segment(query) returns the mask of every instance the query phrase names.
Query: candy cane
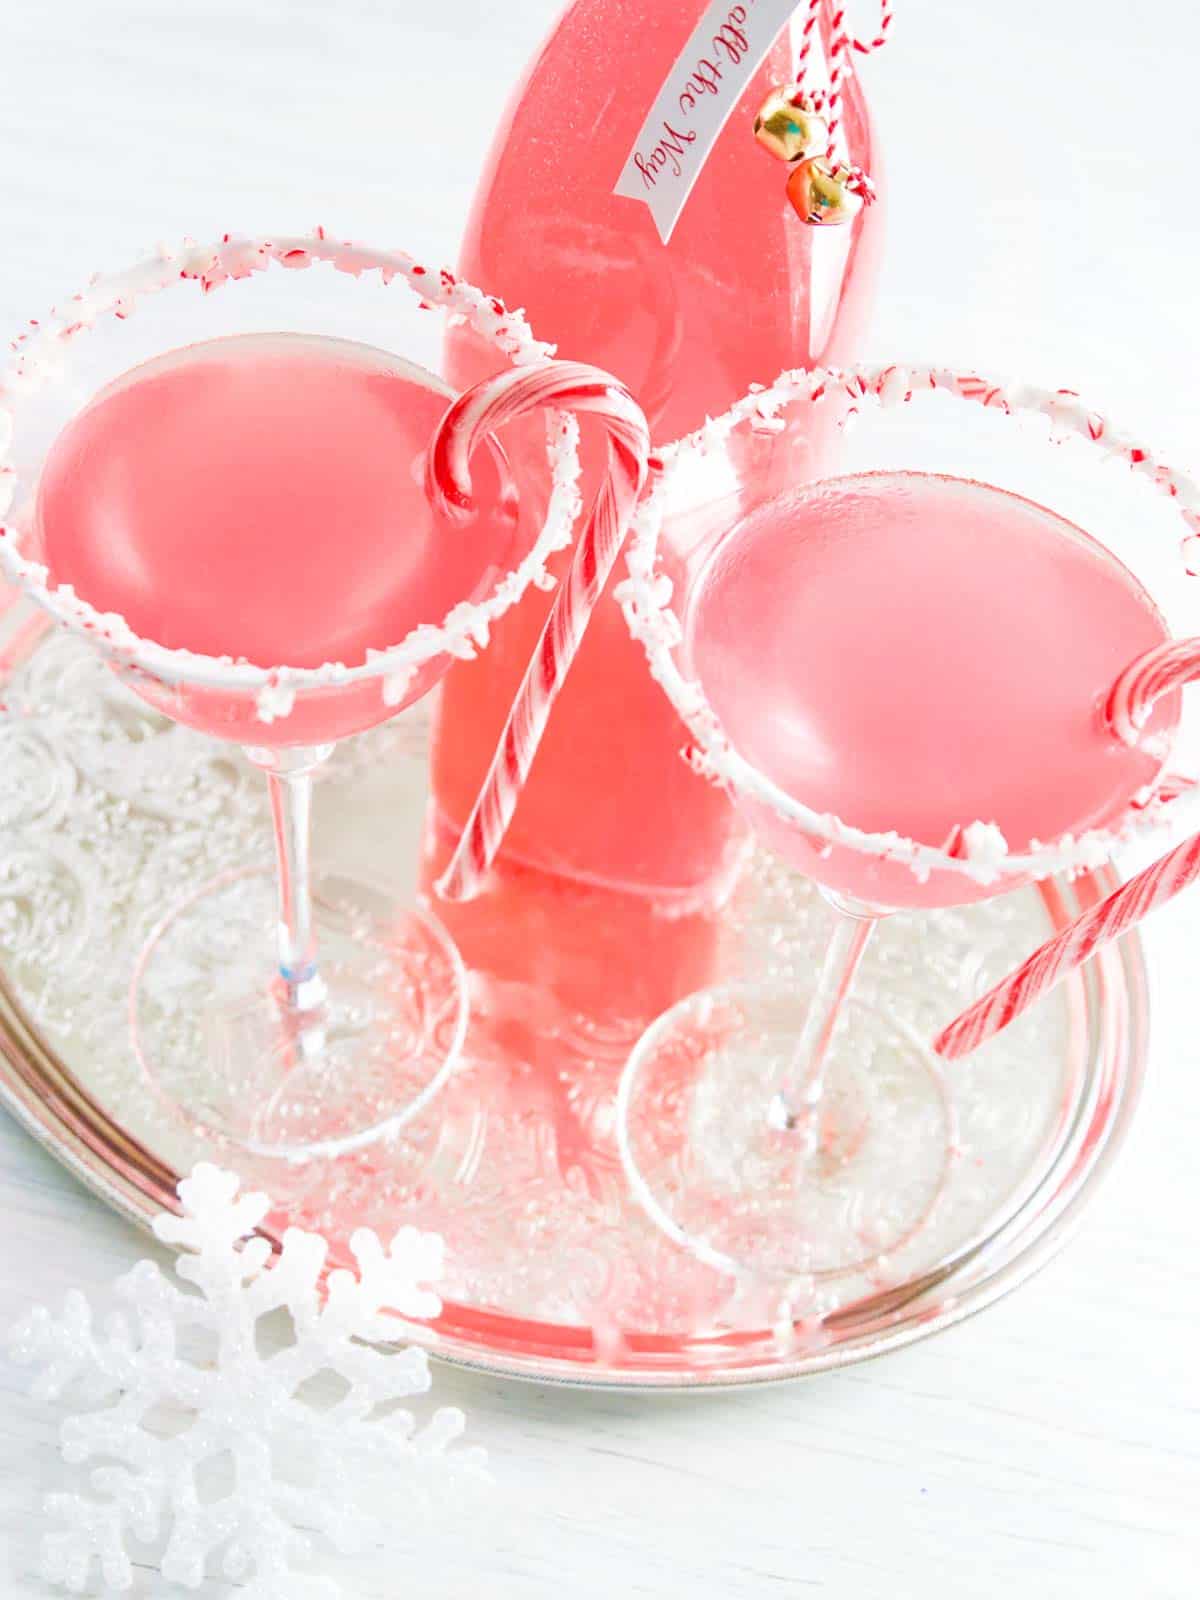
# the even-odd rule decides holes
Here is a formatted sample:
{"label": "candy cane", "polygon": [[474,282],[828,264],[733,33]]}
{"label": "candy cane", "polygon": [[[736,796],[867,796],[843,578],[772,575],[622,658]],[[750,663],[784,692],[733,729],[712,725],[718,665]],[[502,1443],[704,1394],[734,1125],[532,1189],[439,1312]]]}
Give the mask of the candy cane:
{"label": "candy cane", "polygon": [[932,1046],[937,1054],[952,1060],[963,1058],[1006,1026],[1087,959],[1095,950],[1133,928],[1146,914],[1173,898],[1200,875],[1200,835],[1196,835],[1138,874],[1094,908],[1081,915],[941,1032]]}
{"label": "candy cane", "polygon": [[[1131,929],[1142,917],[1183,890],[1200,872],[1200,835],[1177,847],[1045,943],[1015,971],[947,1027],[933,1044],[936,1052],[950,1059],[962,1058],[998,1032],[1086,960],[1096,949]],[[1125,743],[1136,746],[1144,731],[1155,704],[1162,698],[1200,677],[1200,639],[1168,640],[1141,655],[1122,672],[1109,695],[1105,709],[1113,733]],[[1166,778],[1155,789],[1159,798],[1178,792],[1179,778]]]}
{"label": "candy cane", "polygon": [[1200,677],[1200,639],[1194,638],[1167,641],[1139,656],[1119,677],[1108,699],[1106,710],[1112,729],[1125,744],[1137,745],[1157,700]]}
{"label": "candy cane", "polygon": [[526,412],[548,407],[594,412],[604,420],[608,435],[607,471],[579,538],[565,583],[557,595],[523,679],[470,818],[436,890],[444,900],[466,900],[478,893],[504,838],[554,704],[620,549],[646,477],[650,443],[646,418],[626,388],[600,369],[580,363],[558,362],[534,368],[514,368],[467,391],[450,407],[435,433],[428,458],[427,483],[431,497],[450,507],[470,507],[470,458],[481,439]]}

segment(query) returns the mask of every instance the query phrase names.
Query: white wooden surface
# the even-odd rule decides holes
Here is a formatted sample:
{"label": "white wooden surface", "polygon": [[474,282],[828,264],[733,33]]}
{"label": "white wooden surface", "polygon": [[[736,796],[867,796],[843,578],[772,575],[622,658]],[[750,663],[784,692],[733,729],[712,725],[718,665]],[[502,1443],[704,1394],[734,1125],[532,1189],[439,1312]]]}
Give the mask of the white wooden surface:
{"label": "white wooden surface", "polygon": [[[582,1397],[441,1372],[440,1394],[465,1406],[501,1477],[500,1515],[355,1566],[355,1591],[367,1596],[595,1597],[828,1595],[839,1600],[1189,1599],[1200,1590],[1200,1381],[1197,1376],[1200,1065],[1194,972],[1200,896],[1162,916],[1152,930],[1156,1012],[1152,1091],[1134,1144],[1070,1250],[1028,1288],[965,1327],[871,1367],[794,1388],[696,1400]],[[552,14],[553,0],[456,0],[436,8],[405,0],[6,0],[0,7],[0,327],[11,330],[96,266],[115,266],[158,237],[317,222],[449,259],[491,123],[513,78]],[[1200,22],[1186,0],[1132,8],[1111,0],[1007,0],[987,7],[904,3],[891,50],[869,72],[887,142],[894,223],[874,352],[980,362],[1087,389],[1185,458],[1200,456],[1196,59]],[[78,1282],[95,1293],[146,1249],[142,1237],[107,1213],[11,1124],[0,1122],[0,1322]],[[37,1498],[59,1479],[51,1415],[23,1398],[20,1373],[0,1364],[0,1595],[25,1598],[47,1592],[31,1572]],[[145,1595],[167,1593],[156,1573],[144,1573]]]}

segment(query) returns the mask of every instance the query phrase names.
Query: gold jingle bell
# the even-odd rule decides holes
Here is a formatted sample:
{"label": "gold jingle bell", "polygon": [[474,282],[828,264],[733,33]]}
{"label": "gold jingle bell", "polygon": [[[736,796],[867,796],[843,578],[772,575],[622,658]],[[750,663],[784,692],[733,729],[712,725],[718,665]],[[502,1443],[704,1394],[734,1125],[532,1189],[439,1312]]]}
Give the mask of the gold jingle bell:
{"label": "gold jingle bell", "polygon": [[755,117],[754,130],[755,136],[762,146],[778,159],[790,163],[812,156],[825,149],[828,136],[827,124],[815,110],[811,99],[799,84],[776,86],[764,100]]}
{"label": "gold jingle bell", "polygon": [[788,198],[801,219],[808,224],[818,226],[845,224],[852,220],[863,207],[866,197],[861,191],[862,178],[851,167],[840,161],[818,156],[800,162],[794,167],[787,181]]}

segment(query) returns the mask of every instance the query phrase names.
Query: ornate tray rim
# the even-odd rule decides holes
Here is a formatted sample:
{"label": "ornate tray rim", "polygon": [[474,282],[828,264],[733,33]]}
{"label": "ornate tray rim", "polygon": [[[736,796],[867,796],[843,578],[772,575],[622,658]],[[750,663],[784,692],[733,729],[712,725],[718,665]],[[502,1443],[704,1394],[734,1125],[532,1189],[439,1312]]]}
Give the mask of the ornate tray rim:
{"label": "ornate tray rim", "polygon": [[[966,1320],[1002,1298],[1039,1271],[1066,1244],[1128,1135],[1145,1083],[1149,1018],[1146,968],[1140,940],[1135,935],[1099,954],[1087,979],[1090,1053],[1104,1053],[1089,1075],[1108,1082],[1111,1090],[1097,1099],[1071,1170],[1035,1210],[1026,1203],[946,1268],[874,1297],[869,1305],[880,1324],[824,1348],[761,1356],[738,1366],[736,1350],[727,1344],[730,1359],[684,1371],[675,1365],[656,1370],[647,1354],[643,1366],[604,1363],[591,1354],[590,1334],[581,1327],[571,1355],[484,1344],[477,1325],[515,1320],[475,1308],[448,1303],[439,1326],[429,1327],[429,1353],[465,1369],[536,1383],[616,1392],[721,1390],[785,1381],[853,1365],[901,1348]],[[146,1231],[154,1215],[173,1207],[178,1173],[113,1120],[37,1033],[0,970],[0,1100],[33,1137],[104,1203]],[[1111,867],[1076,878],[1071,890],[1089,901],[1110,891],[1120,879]],[[834,1321],[863,1313],[864,1301],[836,1313]],[[1000,1246],[1000,1254],[979,1271],[983,1256]]]}

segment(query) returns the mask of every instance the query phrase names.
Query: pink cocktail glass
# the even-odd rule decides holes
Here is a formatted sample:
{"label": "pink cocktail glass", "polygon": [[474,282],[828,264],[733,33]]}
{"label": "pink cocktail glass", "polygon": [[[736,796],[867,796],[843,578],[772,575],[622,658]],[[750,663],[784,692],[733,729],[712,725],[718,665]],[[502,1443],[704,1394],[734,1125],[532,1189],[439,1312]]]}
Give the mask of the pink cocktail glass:
{"label": "pink cocktail glass", "polygon": [[[697,993],[658,1018],[636,1046],[622,1082],[617,1125],[627,1172],[645,1208],[674,1237],[716,1265],[784,1279],[857,1270],[903,1246],[932,1216],[954,1150],[950,1097],[931,1043],[902,1030],[879,1006],[852,992],[872,932],[888,912],[969,904],[1057,872],[1099,865],[1119,843],[1188,807],[1164,773],[1180,714],[1181,673],[1145,672],[1144,664],[1174,659],[1167,624],[1139,580],[1102,544],[1046,506],[986,483],[924,470],[873,471],[714,502],[705,555],[688,571],[664,569],[658,536],[671,491],[745,434],[772,442],[831,402],[863,411],[935,393],[1041,419],[1142,473],[1196,526],[1200,497],[1192,485],[1065,392],[1010,388],[945,371],[794,372],[663,453],[663,469],[637,520],[622,604],[656,678],[694,736],[693,762],[725,788],[767,846],[818,884],[836,918],[824,961],[799,996],[770,981]],[[689,1105],[674,1145],[663,1144],[663,1106]],[[1151,683],[1130,719],[1125,687]]]}
{"label": "pink cocktail glass", "polygon": [[569,540],[577,505],[574,421],[552,416],[539,501],[550,505],[539,531],[499,445],[489,440],[473,464],[473,503],[450,518],[427,497],[427,445],[455,395],[434,376],[391,352],[314,332],[255,332],[164,350],[93,393],[46,447],[34,426],[22,433],[35,397],[69,392],[60,381],[84,335],[171,284],[206,292],[236,280],[313,266],[350,275],[407,286],[413,306],[465,320],[514,365],[545,365],[548,351],[497,301],[404,255],[340,243],[318,235],[185,245],[92,284],[22,340],[3,386],[3,407],[16,417],[19,468],[2,469],[14,512],[0,533],[0,561],[8,575],[59,624],[89,641],[134,692],[173,720],[238,745],[268,777],[278,874],[230,863],[151,928],[130,989],[132,1045],[150,1084],[201,1130],[263,1153],[295,1159],[356,1149],[393,1132],[426,1104],[457,1061],[468,1018],[464,967],[453,941],[428,910],[375,881],[311,876],[309,826],[313,776],[339,740],[385,721],[427,693],[451,663],[485,647],[489,628],[534,582],[546,582],[546,558]]}

